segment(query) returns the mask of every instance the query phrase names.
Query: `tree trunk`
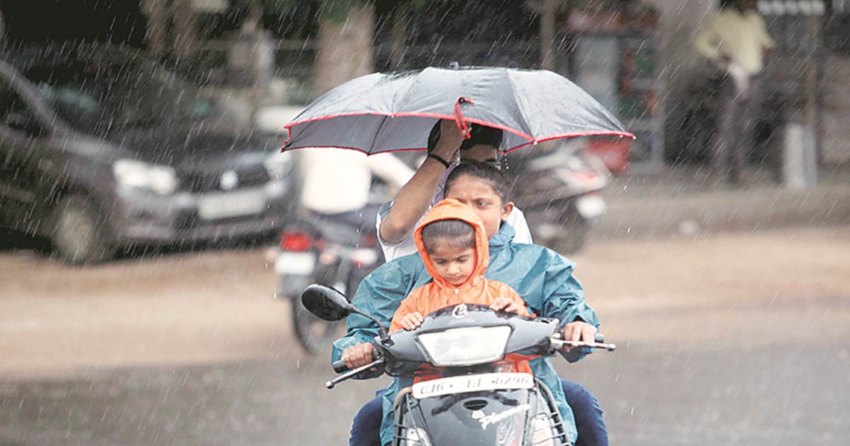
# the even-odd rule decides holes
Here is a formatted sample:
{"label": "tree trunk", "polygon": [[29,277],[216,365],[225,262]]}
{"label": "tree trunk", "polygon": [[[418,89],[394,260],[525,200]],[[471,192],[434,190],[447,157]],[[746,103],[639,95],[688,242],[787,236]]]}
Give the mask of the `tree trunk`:
{"label": "tree trunk", "polygon": [[393,10],[391,40],[391,59],[392,69],[396,70],[400,69],[403,63],[406,50],[407,21],[407,10],[402,3]]}
{"label": "tree trunk", "polygon": [[176,0],[174,4],[173,24],[174,36],[174,44],[173,51],[175,56],[182,58],[191,56],[194,52],[196,41],[196,26],[195,13],[193,9],[191,0]]}
{"label": "tree trunk", "polygon": [[540,13],[540,41],[541,45],[540,64],[542,69],[551,70],[555,70],[555,57],[554,50],[556,7],[555,0],[542,0],[542,7]]}
{"label": "tree trunk", "polygon": [[374,72],[372,48],[374,32],[374,10],[370,4],[358,4],[351,7],[345,19],[340,21],[327,18],[321,19],[318,40],[318,51],[314,67],[314,92],[316,96],[346,81],[358,76]]}
{"label": "tree trunk", "polygon": [[167,51],[166,39],[167,19],[165,4],[164,0],[145,0],[143,4],[143,10],[147,16],[148,22],[146,33],[146,40],[148,51],[152,54],[157,57],[164,55]]}

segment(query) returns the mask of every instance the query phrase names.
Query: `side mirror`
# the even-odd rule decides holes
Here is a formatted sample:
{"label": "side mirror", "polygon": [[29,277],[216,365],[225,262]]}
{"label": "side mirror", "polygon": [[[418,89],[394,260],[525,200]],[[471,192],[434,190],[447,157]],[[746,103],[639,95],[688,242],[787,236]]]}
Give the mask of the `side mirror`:
{"label": "side mirror", "polygon": [[314,284],[307,287],[301,294],[301,299],[302,303],[307,310],[318,317],[327,321],[337,321],[344,318],[353,312],[359,312],[348,301],[344,295],[338,291],[332,288],[322,285]]}
{"label": "side mirror", "polygon": [[392,341],[389,337],[387,331],[376,318],[362,311],[348,301],[345,295],[334,289],[323,285],[314,284],[308,286],[300,295],[302,303],[307,310],[318,317],[327,321],[338,321],[353,313],[359,314],[373,322],[378,328],[381,341],[388,345],[392,345]]}

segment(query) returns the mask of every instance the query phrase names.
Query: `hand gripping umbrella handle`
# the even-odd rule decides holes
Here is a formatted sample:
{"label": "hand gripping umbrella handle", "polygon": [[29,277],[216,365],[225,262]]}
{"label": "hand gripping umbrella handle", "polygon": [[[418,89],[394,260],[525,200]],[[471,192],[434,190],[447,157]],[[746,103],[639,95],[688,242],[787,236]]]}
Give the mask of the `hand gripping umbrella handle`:
{"label": "hand gripping umbrella handle", "polygon": [[469,98],[463,97],[459,97],[455,104],[454,109],[455,120],[458,130],[463,134],[465,139],[471,139],[471,133],[469,124],[464,118],[461,106],[465,103],[473,104],[475,102]]}

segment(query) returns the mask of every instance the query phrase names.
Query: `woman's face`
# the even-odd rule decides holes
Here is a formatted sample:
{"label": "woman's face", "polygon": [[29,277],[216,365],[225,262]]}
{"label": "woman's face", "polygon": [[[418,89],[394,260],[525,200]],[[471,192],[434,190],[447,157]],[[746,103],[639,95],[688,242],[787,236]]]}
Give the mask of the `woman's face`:
{"label": "woman's face", "polygon": [[478,178],[468,175],[460,175],[452,184],[450,189],[446,191],[445,198],[455,199],[473,208],[483,222],[488,239],[493,237],[498,233],[501,221],[506,218],[513,208],[513,203],[509,202],[504,204],[499,196],[488,183]]}

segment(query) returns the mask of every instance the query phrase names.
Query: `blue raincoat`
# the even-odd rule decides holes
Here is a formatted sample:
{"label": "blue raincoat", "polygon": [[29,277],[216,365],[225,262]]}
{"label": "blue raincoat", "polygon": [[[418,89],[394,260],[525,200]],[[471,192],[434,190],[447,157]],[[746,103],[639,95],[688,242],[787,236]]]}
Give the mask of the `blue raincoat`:
{"label": "blue raincoat", "polygon": [[[486,278],[506,283],[519,293],[528,306],[529,311],[539,316],[559,319],[563,325],[580,319],[598,327],[599,323],[595,313],[585,302],[581,285],[572,275],[575,265],[557,253],[542,246],[512,243],[514,231],[510,225],[503,223],[498,234],[489,240],[490,264],[485,274]],[[379,320],[384,326],[388,327],[397,308],[410,292],[432,280],[425,268],[420,255],[415,253],[385,264],[374,271],[362,281],[352,302],[356,306]],[[529,361],[535,376],[548,386],[557,403],[571,441],[575,442],[577,435],[572,411],[567,404],[559,378],[549,358],[539,358]],[[339,360],[343,350],[358,344],[372,341],[379,334],[372,321],[353,313],[347,319],[347,335],[334,343],[332,361]],[[394,395],[401,389],[412,384],[410,379],[396,378],[387,389],[383,399],[384,417],[381,430],[381,445],[392,441],[392,412]]]}

